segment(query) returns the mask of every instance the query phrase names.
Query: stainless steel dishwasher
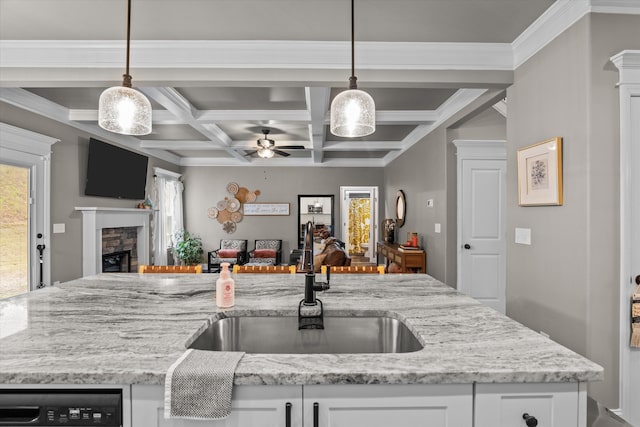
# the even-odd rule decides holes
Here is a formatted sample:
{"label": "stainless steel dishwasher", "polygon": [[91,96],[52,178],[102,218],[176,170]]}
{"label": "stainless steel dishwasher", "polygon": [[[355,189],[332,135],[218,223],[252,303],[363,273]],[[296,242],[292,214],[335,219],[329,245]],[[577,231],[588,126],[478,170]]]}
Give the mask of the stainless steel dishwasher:
{"label": "stainless steel dishwasher", "polygon": [[80,426],[97,426],[122,427],[122,389],[0,389],[0,426]]}

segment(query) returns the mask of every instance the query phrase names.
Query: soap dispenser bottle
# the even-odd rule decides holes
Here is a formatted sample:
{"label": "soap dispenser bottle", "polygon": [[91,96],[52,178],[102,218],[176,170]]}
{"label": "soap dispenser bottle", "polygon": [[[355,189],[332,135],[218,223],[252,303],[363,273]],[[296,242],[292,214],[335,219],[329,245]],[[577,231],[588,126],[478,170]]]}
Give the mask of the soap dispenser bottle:
{"label": "soap dispenser bottle", "polygon": [[220,275],[216,282],[216,305],[221,308],[228,308],[233,306],[235,302],[234,287],[235,285],[230,273],[229,268],[230,265],[227,261],[220,264],[222,268]]}

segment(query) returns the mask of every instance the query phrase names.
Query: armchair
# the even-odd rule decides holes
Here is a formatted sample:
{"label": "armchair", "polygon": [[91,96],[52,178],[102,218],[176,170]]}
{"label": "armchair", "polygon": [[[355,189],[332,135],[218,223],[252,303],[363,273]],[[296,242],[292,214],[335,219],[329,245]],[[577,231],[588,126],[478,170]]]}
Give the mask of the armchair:
{"label": "armchair", "polygon": [[228,262],[232,265],[238,264],[241,265],[245,263],[247,259],[247,240],[235,239],[224,239],[220,241],[220,248],[216,250],[208,252],[208,264],[209,272],[214,272],[214,270],[219,270],[221,262]]}
{"label": "armchair", "polygon": [[282,254],[282,240],[278,239],[259,239],[255,241],[255,248],[249,252],[248,264],[254,265],[258,264],[265,265],[280,265]]}

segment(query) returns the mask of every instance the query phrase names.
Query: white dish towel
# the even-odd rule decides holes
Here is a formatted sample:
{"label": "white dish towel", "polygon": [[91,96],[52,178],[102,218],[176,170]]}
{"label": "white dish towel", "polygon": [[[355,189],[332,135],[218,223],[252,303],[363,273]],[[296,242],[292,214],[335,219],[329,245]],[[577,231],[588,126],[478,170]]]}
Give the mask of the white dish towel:
{"label": "white dish towel", "polygon": [[238,363],[243,356],[244,352],[230,352],[208,351],[189,349],[169,368],[165,380],[165,418],[179,418],[199,420],[217,420],[229,417],[231,410],[231,400],[234,374]]}

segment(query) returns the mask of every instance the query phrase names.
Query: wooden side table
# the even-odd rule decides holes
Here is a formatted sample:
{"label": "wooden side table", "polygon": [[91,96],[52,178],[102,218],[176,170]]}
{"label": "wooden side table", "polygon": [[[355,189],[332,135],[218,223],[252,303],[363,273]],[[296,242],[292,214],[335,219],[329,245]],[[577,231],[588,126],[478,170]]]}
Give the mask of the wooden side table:
{"label": "wooden side table", "polygon": [[386,266],[388,266],[392,261],[401,266],[401,273],[408,273],[412,272],[417,273],[426,273],[426,252],[421,249],[402,249],[399,245],[394,243],[378,242],[377,247],[377,257],[382,256],[386,258]]}

